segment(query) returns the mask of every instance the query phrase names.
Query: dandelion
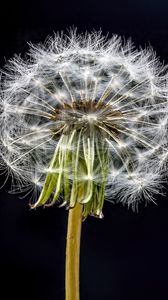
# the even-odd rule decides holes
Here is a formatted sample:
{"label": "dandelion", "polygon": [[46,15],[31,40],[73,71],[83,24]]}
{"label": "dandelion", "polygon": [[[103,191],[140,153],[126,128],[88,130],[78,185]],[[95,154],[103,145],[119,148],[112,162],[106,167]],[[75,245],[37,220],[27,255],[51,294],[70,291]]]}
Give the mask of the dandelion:
{"label": "dandelion", "polygon": [[30,50],[25,59],[16,56],[8,63],[6,71],[2,71],[2,93],[0,122],[1,126],[1,168],[9,175],[13,175],[14,189],[39,192],[39,197],[30,205],[33,209],[41,205],[50,206],[57,202],[61,205],[65,205],[69,210],[67,241],[66,282],[66,300],[79,300],[78,276],[79,278],[79,252],[81,220],[90,215],[102,218],[104,199],[120,202],[135,210],[142,200],[155,202],[154,195],[160,194],[167,163],[168,154],[167,145],[168,111],[166,72],[165,68],[157,59],[152,49],[142,50],[137,51],[130,41],[124,44],[121,38],[115,35],[109,40],[99,32],[89,33],[78,35],[75,30],[66,35],[57,34],[52,38],[48,38],[44,45],[30,45]]}

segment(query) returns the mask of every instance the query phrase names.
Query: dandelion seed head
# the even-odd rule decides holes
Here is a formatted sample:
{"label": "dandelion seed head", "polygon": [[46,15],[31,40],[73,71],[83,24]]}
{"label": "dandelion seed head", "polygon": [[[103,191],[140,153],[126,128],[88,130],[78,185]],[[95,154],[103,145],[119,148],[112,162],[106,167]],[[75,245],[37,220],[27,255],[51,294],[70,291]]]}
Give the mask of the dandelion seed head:
{"label": "dandelion seed head", "polygon": [[19,56],[10,60],[2,77],[3,91],[1,97],[0,120],[1,128],[0,139],[1,159],[0,168],[17,178],[18,189],[23,190],[25,183],[33,191],[33,185],[37,187],[40,194],[31,207],[47,204],[51,205],[62,199],[67,207],[73,207],[77,201],[83,204],[83,216],[92,215],[102,217],[104,199],[120,202],[135,209],[142,200],[154,202],[154,195],[162,192],[162,179],[167,169],[168,90],[167,85],[167,75],[164,67],[151,49],[137,50],[129,39],[125,44],[119,36],[114,35],[108,40],[99,32],[88,33],[78,35],[75,30],[70,32],[68,36],[57,33],[54,37],[48,38],[44,45],[30,45],[29,60],[24,60]]}

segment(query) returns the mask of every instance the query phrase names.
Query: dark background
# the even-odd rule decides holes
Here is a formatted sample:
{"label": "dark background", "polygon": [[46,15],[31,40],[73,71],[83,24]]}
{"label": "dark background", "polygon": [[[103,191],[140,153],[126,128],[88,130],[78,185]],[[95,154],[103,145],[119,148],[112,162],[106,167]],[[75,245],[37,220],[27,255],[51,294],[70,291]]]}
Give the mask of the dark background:
{"label": "dark background", "polygon": [[[158,205],[150,204],[146,207],[141,206],[138,214],[124,207],[106,202],[104,206],[104,220],[89,217],[83,224],[81,251],[81,300],[87,299],[106,300],[137,300],[148,299],[157,300],[168,299],[168,203],[166,197],[161,197],[157,200]],[[109,36],[113,33],[117,33],[127,38],[131,36],[137,47],[152,45],[163,62],[168,63],[168,0],[144,0],[133,1],[115,0],[87,0],[83,1],[47,0],[35,1],[30,0],[19,3],[15,1],[3,1],[0,5],[0,36],[1,46],[0,67],[15,53],[24,53],[28,48],[27,41],[35,43],[45,40],[47,35],[59,30],[65,30],[73,25],[78,27],[78,32],[101,28],[105,35],[109,31]],[[39,208],[34,211],[28,209],[29,197],[21,199],[16,195],[7,194],[10,184],[10,180],[0,191],[0,299],[58,300],[64,300],[64,271],[65,241],[67,218],[67,211],[63,208],[54,207],[45,209]],[[2,183],[5,178],[1,177]]]}

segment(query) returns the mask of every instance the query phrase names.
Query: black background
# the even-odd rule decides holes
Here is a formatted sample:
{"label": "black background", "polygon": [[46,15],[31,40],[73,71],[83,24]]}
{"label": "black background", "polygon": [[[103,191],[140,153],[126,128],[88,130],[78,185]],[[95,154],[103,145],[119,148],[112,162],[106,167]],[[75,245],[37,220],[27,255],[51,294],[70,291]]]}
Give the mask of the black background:
{"label": "black background", "polygon": [[[90,217],[83,223],[81,251],[81,300],[101,299],[108,300],[135,300],[150,299],[157,300],[168,299],[168,203],[166,197],[157,198],[158,205],[150,204],[146,207],[141,206],[138,214],[124,207],[106,202],[104,206],[104,219],[100,220]],[[126,37],[131,37],[137,47],[152,45],[161,60],[168,64],[168,1],[147,0],[131,1],[89,0],[81,1],[49,0],[15,2],[4,1],[0,5],[0,36],[1,46],[0,67],[15,53],[24,53],[28,48],[27,41],[35,43],[45,40],[47,35],[59,30],[65,30],[73,25],[78,27],[78,32],[101,28],[105,35],[109,31],[109,36],[116,33]],[[64,299],[64,271],[65,241],[67,218],[67,211],[63,208],[53,207],[44,209],[40,208],[34,211],[30,210],[28,205],[29,197],[21,199],[16,195],[7,194],[10,183],[9,181],[0,191],[0,299],[60,300]],[[5,178],[1,177],[2,183]]]}

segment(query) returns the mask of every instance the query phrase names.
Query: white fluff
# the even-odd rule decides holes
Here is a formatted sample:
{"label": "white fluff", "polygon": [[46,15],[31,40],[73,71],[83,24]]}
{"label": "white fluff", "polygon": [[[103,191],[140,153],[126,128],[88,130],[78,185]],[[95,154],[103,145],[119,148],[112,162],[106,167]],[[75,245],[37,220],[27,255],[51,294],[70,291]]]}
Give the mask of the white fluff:
{"label": "white fluff", "polygon": [[[121,38],[115,35],[109,40],[102,36],[100,31],[78,35],[72,30],[68,36],[60,34],[48,38],[44,45],[30,45],[30,51],[24,61],[20,56],[15,56],[7,65],[5,72],[2,71],[2,87],[0,115],[1,155],[1,169],[6,170],[16,178],[19,189],[24,190],[24,186],[38,185],[39,191],[42,187],[54,152],[59,139],[53,138],[53,130],[57,130],[68,121],[63,115],[61,120],[54,121],[49,118],[56,108],[63,103],[69,103],[88,100],[97,101],[104,98],[104,104],[109,104],[109,109],[121,112],[123,116],[114,118],[109,117],[108,122],[115,122],[119,128],[120,134],[116,139],[104,129],[102,111],[98,109],[95,113],[90,115],[79,111],[78,123],[93,122],[100,121],[99,134],[95,131],[95,140],[100,145],[103,140],[109,150],[109,168],[106,186],[106,200],[114,199],[135,208],[142,199],[147,200],[154,200],[154,194],[161,192],[161,187],[167,166],[168,151],[167,147],[168,111],[168,89],[166,80],[167,76],[165,69],[160,63],[151,49],[136,50],[130,41],[123,44]],[[88,174],[80,173],[81,180],[93,180],[97,185],[101,184],[102,179],[98,165]],[[60,146],[63,152],[69,145],[64,142]],[[70,144],[72,151],[78,148],[76,144]],[[73,180],[73,176],[71,173],[68,179]],[[131,172],[128,164],[132,163]],[[91,157],[94,159],[94,152]]]}

